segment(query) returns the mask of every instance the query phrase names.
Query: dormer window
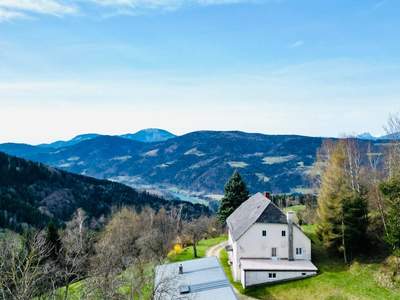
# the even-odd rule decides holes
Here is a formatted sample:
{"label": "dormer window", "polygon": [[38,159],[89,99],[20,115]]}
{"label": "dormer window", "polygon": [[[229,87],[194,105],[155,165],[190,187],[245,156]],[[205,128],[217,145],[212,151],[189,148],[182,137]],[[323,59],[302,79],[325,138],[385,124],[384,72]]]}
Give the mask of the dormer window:
{"label": "dormer window", "polygon": [[266,237],[267,233],[267,231],[266,230],[262,230],[262,236],[265,237]]}

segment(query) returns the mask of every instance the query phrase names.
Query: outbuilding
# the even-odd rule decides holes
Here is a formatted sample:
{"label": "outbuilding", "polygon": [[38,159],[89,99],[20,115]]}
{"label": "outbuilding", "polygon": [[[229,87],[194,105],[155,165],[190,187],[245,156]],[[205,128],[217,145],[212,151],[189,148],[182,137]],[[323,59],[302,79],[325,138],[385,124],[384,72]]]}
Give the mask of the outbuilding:
{"label": "outbuilding", "polygon": [[155,299],[160,300],[184,299],[209,300],[217,299],[232,300],[237,300],[236,296],[217,258],[215,257],[204,258],[162,265],[156,267],[155,287]]}

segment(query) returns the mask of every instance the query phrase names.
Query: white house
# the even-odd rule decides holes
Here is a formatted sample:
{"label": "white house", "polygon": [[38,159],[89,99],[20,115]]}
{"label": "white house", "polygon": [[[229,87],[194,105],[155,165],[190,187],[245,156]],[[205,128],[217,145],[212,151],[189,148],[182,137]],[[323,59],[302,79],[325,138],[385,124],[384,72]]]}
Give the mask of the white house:
{"label": "white house", "polygon": [[252,285],[297,279],[316,275],[317,271],[316,267],[311,261],[311,242],[298,225],[293,221],[294,213],[290,212],[286,215],[265,195],[257,193],[247,200],[228,217],[227,222],[229,233],[229,243],[227,247],[229,258],[232,268],[233,276],[236,281],[241,281],[244,288]]}

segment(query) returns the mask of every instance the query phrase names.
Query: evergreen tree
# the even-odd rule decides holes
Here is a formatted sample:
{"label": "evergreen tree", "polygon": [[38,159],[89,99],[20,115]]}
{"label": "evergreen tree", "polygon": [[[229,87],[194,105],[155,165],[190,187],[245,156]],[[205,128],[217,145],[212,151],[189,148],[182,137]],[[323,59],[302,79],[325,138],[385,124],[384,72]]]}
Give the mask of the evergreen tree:
{"label": "evergreen tree", "polygon": [[245,183],[242,179],[239,173],[236,170],[226,184],[224,190],[224,196],[221,200],[220,207],[218,213],[219,220],[224,224],[229,215],[245,201],[249,198],[249,193]]}
{"label": "evergreen tree", "polygon": [[46,229],[46,241],[48,246],[50,250],[50,257],[54,259],[56,259],[60,250],[61,246],[61,242],[57,227],[55,225],[53,222],[49,222]]}
{"label": "evergreen tree", "polygon": [[321,179],[321,186],[318,198],[318,215],[319,219],[317,231],[326,249],[336,252],[342,252],[345,263],[352,258],[362,247],[365,243],[365,235],[368,224],[366,194],[363,188],[359,183],[355,184],[355,177],[353,177],[353,170],[349,171],[349,157],[346,141],[341,141],[334,146],[331,152]]}
{"label": "evergreen tree", "polygon": [[385,197],[387,208],[387,220],[386,218],[387,226],[387,235],[385,239],[386,241],[392,248],[395,251],[400,249],[400,177],[393,177],[380,185],[380,189]]}
{"label": "evergreen tree", "polygon": [[352,260],[355,254],[362,252],[362,251],[366,245],[366,233],[368,225],[367,193],[363,190],[359,192],[351,192],[349,198],[344,199],[342,206],[343,214],[344,236],[345,248],[347,257],[344,259],[348,259]]}

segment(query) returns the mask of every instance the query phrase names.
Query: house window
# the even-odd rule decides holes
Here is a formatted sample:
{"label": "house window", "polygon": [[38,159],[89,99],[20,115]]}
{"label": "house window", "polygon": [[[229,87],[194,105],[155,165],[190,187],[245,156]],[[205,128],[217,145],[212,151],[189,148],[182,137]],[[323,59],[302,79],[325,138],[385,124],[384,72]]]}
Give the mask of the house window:
{"label": "house window", "polygon": [[269,273],[269,278],[276,278],[276,273]]}
{"label": "house window", "polygon": [[277,249],[275,248],[270,249],[273,250],[271,252],[271,256],[274,257],[278,256],[276,255]]}
{"label": "house window", "polygon": [[283,229],[281,233],[282,237],[285,237],[286,235],[286,231],[284,230]]}
{"label": "house window", "polygon": [[296,255],[302,255],[302,248],[296,248]]}
{"label": "house window", "polygon": [[267,233],[266,230],[262,230],[262,236],[265,237],[266,237]]}

